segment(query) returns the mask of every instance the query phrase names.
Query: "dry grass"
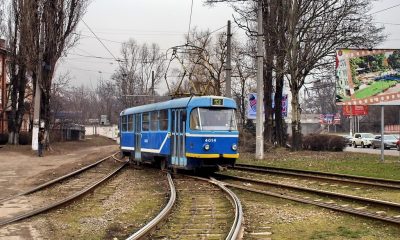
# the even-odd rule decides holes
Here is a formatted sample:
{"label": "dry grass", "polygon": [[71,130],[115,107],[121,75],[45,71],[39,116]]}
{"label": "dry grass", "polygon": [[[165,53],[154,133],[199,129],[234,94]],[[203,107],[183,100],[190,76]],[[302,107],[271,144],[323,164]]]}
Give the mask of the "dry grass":
{"label": "dry grass", "polygon": [[252,164],[264,166],[271,166],[288,168],[303,169],[329,172],[364,176],[381,178],[400,179],[400,161],[399,157],[389,156],[385,157],[385,162],[381,163],[378,159],[379,159],[378,155],[346,152],[327,152],[305,151],[292,152],[292,151],[282,148],[278,148],[266,153],[263,160],[254,160],[254,154],[246,153],[242,153],[238,163]]}
{"label": "dry grass", "polygon": [[[74,141],[56,142],[51,144],[49,149],[45,153],[46,156],[53,155],[59,155],[76,151],[81,150],[88,147],[105,146],[112,145],[116,145],[116,142],[108,138],[100,136],[87,136],[85,140],[78,141]],[[32,155],[31,145],[4,145],[0,150],[0,154],[8,152],[17,152],[28,156]]]}

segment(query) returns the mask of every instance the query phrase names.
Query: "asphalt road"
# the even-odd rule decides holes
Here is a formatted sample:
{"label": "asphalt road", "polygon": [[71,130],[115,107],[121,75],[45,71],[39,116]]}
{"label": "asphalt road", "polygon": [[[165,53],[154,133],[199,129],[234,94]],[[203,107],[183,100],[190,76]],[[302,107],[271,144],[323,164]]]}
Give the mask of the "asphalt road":
{"label": "asphalt road", "polygon": [[[381,149],[363,148],[359,147],[355,148],[351,146],[352,147],[347,147],[343,150],[349,152],[357,152],[364,153],[375,154],[380,155],[381,153]],[[384,151],[384,155],[387,156],[399,156],[400,158],[400,151],[398,151],[395,149],[385,149]]]}

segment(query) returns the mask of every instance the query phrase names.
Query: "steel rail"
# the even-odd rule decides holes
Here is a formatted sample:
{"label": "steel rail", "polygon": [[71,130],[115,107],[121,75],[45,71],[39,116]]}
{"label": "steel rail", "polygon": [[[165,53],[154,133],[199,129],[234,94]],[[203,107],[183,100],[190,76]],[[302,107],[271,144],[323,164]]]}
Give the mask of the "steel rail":
{"label": "steel rail", "polygon": [[233,169],[239,170],[260,172],[265,173],[273,173],[311,178],[327,180],[332,181],[346,182],[356,184],[361,184],[365,185],[383,187],[396,189],[400,189],[400,180],[385,179],[379,178],[374,178],[366,177],[351,175],[322,172],[304,170],[290,169],[270,167],[264,167],[252,165],[236,164]]}
{"label": "steel rail", "polygon": [[391,223],[400,224],[400,218],[393,217],[389,217],[373,213],[371,213],[355,209],[352,209],[328,203],[318,202],[311,200],[301,198],[284,194],[267,191],[260,190],[242,186],[234,184],[224,182],[225,185],[231,187],[251,192],[258,193],[279,198],[290,200],[294,201],[313,205],[318,206],[329,209],[361,216],[371,218],[376,220],[380,220]]}
{"label": "steel rail", "polygon": [[127,163],[126,162],[121,165],[108,174],[106,176],[95,182],[91,185],[65,198],[43,207],[24,213],[13,217],[2,221],[0,222],[0,226],[2,226],[30,217],[49,210],[56,207],[66,203],[77,198],[78,197],[88,192],[96,187],[108,179],[124,167]]}
{"label": "steel rail", "polygon": [[17,194],[0,200],[0,203],[10,200],[14,198],[30,194],[49,186],[56,183],[61,181],[78,174],[95,166],[101,163],[110,158],[114,158],[114,155],[118,154],[120,152],[116,152],[116,153],[101,159],[96,162],[95,162],[77,170],[57,178],[49,181],[40,185],[25,191]]}
{"label": "steel rail", "polygon": [[366,203],[375,204],[379,204],[379,205],[387,207],[400,209],[400,203],[375,199],[367,198],[351,195],[321,190],[303,187],[287,184],[278,183],[270,181],[260,180],[251,179],[243,177],[231,176],[222,174],[218,174],[216,173],[213,175],[230,179],[244,181],[261,184],[265,185],[269,185],[287,188],[297,190],[323,195],[346,199],[361,201]]}
{"label": "steel rail", "polygon": [[227,193],[230,198],[231,201],[235,208],[235,218],[231,228],[226,238],[224,239],[229,240],[235,240],[239,239],[244,217],[243,216],[243,209],[240,200],[235,193],[234,193],[229,189],[225,186],[226,184],[218,180],[212,178],[210,179],[186,175],[185,176],[197,179],[211,183],[217,186]]}
{"label": "steel rail", "polygon": [[231,190],[226,187],[225,187],[223,183],[217,180],[213,179],[211,182],[216,185],[218,186],[227,193],[230,197],[232,202],[235,207],[235,218],[229,233],[227,237],[226,236],[226,240],[234,240],[239,239],[241,229],[243,221],[243,211],[241,203],[239,198]]}
{"label": "steel rail", "polygon": [[169,183],[170,191],[170,196],[169,200],[167,204],[161,212],[153,219],[143,227],[136,232],[132,235],[127,238],[126,240],[134,240],[139,239],[143,237],[148,234],[157,225],[168,215],[175,203],[176,199],[176,190],[171,176],[168,172],[167,174],[167,178]]}

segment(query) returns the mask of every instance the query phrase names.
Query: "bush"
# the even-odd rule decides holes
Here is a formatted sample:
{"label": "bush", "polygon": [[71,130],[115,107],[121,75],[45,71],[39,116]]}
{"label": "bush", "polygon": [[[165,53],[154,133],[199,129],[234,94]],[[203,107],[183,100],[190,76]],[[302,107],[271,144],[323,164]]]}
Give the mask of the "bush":
{"label": "bush", "polygon": [[6,133],[2,134],[0,134],[0,145],[3,145],[7,143],[8,141],[8,134]]}
{"label": "bush", "polygon": [[239,151],[242,152],[255,152],[256,146],[255,137],[255,133],[252,132],[246,129],[242,129],[240,132],[239,137]]}
{"label": "bush", "polygon": [[19,137],[19,144],[22,145],[27,145],[31,144],[31,139],[32,137],[30,132],[20,132]]}
{"label": "bush", "polygon": [[303,149],[307,150],[318,151],[343,151],[346,145],[345,139],[343,137],[335,135],[319,134],[312,134],[305,136],[303,139]]}

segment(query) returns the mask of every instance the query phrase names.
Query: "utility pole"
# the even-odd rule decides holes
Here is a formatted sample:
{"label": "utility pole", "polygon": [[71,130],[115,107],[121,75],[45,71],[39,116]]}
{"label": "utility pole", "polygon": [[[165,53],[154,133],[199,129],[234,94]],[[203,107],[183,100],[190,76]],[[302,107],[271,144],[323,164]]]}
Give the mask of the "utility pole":
{"label": "utility pole", "polygon": [[155,95],[155,91],[154,87],[155,81],[154,71],[152,71],[152,79],[151,86],[152,92],[151,93],[154,98]]}
{"label": "utility pole", "polygon": [[228,20],[227,29],[227,50],[226,69],[226,94],[225,92],[226,97],[230,98],[232,97],[231,90],[231,49],[231,35],[232,37],[231,30],[231,22],[232,21]]}
{"label": "utility pole", "polygon": [[263,46],[263,31],[262,20],[263,22],[262,15],[262,1],[260,0],[258,2],[258,14],[257,19],[258,25],[257,30],[258,28],[257,45],[257,92],[256,125],[256,159],[263,159],[264,151],[263,125],[263,97],[263,58],[264,52],[262,48]]}
{"label": "utility pole", "polygon": [[41,97],[41,93],[39,81],[41,78],[41,70],[42,66],[41,61],[40,61],[38,69],[36,82],[35,84],[35,88],[34,107],[33,123],[32,134],[32,150],[38,150],[38,136],[40,124],[40,113]]}
{"label": "utility pole", "polygon": [[35,87],[34,108],[33,122],[32,133],[32,150],[38,150],[38,136],[40,125],[41,100],[41,96],[40,81],[42,77],[43,64],[42,53],[42,49],[41,45],[43,41],[43,28],[41,28],[40,32],[39,41],[39,45],[38,58],[36,80]]}

